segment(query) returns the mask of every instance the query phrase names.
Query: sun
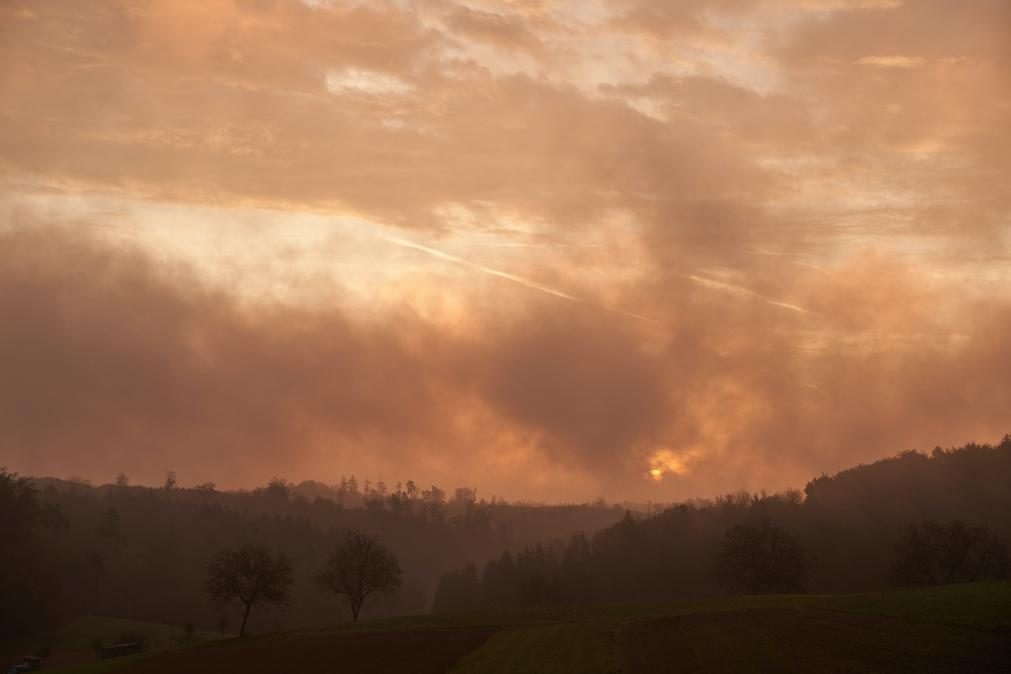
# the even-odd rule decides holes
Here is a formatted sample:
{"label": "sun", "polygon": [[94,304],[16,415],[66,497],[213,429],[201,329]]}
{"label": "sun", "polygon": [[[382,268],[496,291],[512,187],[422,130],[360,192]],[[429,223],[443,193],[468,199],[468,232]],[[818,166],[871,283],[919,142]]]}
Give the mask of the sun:
{"label": "sun", "polygon": [[648,460],[648,469],[645,476],[649,479],[658,482],[668,475],[683,475],[689,472],[689,464],[699,453],[694,449],[687,449],[675,451],[669,448],[661,447],[652,452]]}

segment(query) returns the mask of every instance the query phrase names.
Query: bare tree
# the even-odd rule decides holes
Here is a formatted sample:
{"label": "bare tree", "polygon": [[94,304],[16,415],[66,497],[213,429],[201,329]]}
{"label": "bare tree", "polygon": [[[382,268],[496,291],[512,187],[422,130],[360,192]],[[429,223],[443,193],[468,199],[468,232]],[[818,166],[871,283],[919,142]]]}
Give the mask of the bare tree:
{"label": "bare tree", "polygon": [[335,593],[346,597],[351,610],[353,621],[357,622],[360,610],[366,598],[377,592],[392,594],[402,585],[402,572],[399,563],[390,548],[377,537],[357,530],[349,530],[345,541],[336,548],[317,575],[317,582],[323,587]]}
{"label": "bare tree", "polygon": [[1001,579],[1007,577],[1010,567],[1007,549],[1004,544],[985,527],[967,524],[961,521],[953,521],[945,524],[928,521],[919,526],[911,526],[896,546],[896,556],[892,569],[893,582],[900,585],[938,585],[989,579]]}
{"label": "bare tree", "polygon": [[240,636],[244,636],[248,617],[253,607],[263,605],[282,605],[287,602],[293,579],[292,564],[282,552],[271,553],[266,547],[255,545],[246,545],[236,549],[224,549],[217,553],[209,564],[205,590],[211,599],[222,605],[236,600],[242,603],[245,607],[240,629]]}
{"label": "bare tree", "polygon": [[779,527],[767,522],[759,524],[746,524],[736,525],[727,531],[717,569],[717,574],[721,582],[731,590],[741,590],[753,594],[766,594],[776,592],[803,592],[806,576],[806,562],[804,553],[797,541]]}

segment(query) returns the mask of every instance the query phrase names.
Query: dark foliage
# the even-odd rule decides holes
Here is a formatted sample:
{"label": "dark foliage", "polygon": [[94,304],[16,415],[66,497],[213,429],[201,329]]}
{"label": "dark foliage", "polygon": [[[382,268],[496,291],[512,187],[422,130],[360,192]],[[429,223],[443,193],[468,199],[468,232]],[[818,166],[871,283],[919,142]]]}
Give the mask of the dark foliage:
{"label": "dark foliage", "polygon": [[59,508],[53,504],[42,501],[36,488],[29,479],[0,468],[0,608],[0,634],[12,636],[31,632],[59,618],[59,607],[63,598],[60,579],[64,570],[59,559],[50,553],[59,543],[59,536],[66,524]]}
{"label": "dark foliage", "polygon": [[208,566],[205,591],[210,599],[222,606],[234,601],[240,602],[244,608],[239,636],[244,636],[251,608],[269,605],[283,605],[288,601],[293,580],[293,568],[287,557],[281,552],[273,552],[262,546],[248,544],[236,549],[223,549],[215,555]]}
{"label": "dark foliage", "polygon": [[[502,607],[597,601],[652,600],[712,596],[727,592],[775,592],[788,591],[843,592],[880,590],[895,582],[942,582],[999,577],[1007,563],[1003,544],[1011,535],[1011,436],[996,446],[971,444],[956,450],[935,449],[930,456],[913,452],[813,480],[802,493],[740,494],[679,504],[651,517],[629,513],[619,522],[589,537],[582,535],[507,551],[486,564],[475,589],[466,570],[445,576],[432,607],[439,610],[480,607]],[[976,524],[942,528],[944,535],[933,535],[922,528],[910,539],[910,522],[954,519]],[[916,571],[924,549],[933,550],[928,572]],[[900,558],[907,557],[896,574],[895,548],[901,538]]]}
{"label": "dark foliage", "polygon": [[252,541],[285,553],[292,562],[294,581],[289,604],[265,612],[252,611],[247,628],[256,631],[331,623],[336,620],[332,597],[320,591],[313,579],[350,528],[381,536],[396,556],[404,572],[402,589],[395,595],[377,594],[361,610],[361,618],[425,612],[440,573],[475,557],[486,560],[505,548],[563,535],[575,529],[596,530],[617,520],[622,511],[601,505],[540,506],[475,500],[472,489],[446,501],[440,489],[377,485],[366,490],[351,478],[334,487],[310,482],[294,485],[279,479],[252,491],[222,492],[209,483],[190,488],[176,484],[170,489],[131,485],[126,475],[115,476],[113,484],[95,486],[79,481],[21,477],[5,472],[0,477],[0,515],[4,544],[0,549],[0,599],[5,607],[0,634],[32,633],[58,622],[88,613],[179,625],[190,619],[198,629],[224,631],[223,624],[238,632],[242,607],[218,608],[203,592],[207,562],[221,547],[238,548]]}
{"label": "dark foliage", "polygon": [[347,533],[346,538],[329,557],[317,576],[317,583],[323,588],[346,598],[350,608],[353,622],[357,622],[362,605],[367,598],[376,593],[395,594],[402,584],[402,570],[393,552],[376,536],[352,529]]}
{"label": "dark foliage", "polygon": [[435,591],[432,610],[436,612],[463,611],[473,610],[479,608],[481,587],[476,568],[474,564],[470,563],[460,570],[447,573],[442,576]]}
{"label": "dark foliage", "polygon": [[779,527],[768,522],[756,524],[738,524],[728,529],[717,563],[717,574],[720,581],[728,590],[753,594],[766,594],[784,592],[803,592],[806,578],[806,562],[804,553],[797,541]]}
{"label": "dark foliage", "polygon": [[977,525],[969,525],[961,521],[942,523],[928,521],[921,525],[911,525],[896,547],[896,557],[892,572],[894,582],[901,585],[937,585],[1007,578],[1009,571],[1009,560],[1006,545],[985,527]]}
{"label": "dark foliage", "polygon": [[[333,603],[313,580],[350,528],[382,536],[403,568],[403,587],[395,597],[379,593],[361,609],[363,617],[422,612],[430,606],[427,596],[444,570],[458,568],[439,583],[432,606],[444,610],[618,600],[651,600],[711,596],[726,592],[715,572],[727,531],[746,523],[771,522],[807,552],[807,589],[816,592],[879,590],[895,578],[896,545],[915,522],[959,520],[983,528],[999,543],[1011,537],[1011,437],[996,446],[971,444],[956,450],[936,450],[929,456],[913,452],[813,480],[802,493],[729,495],[712,500],[685,502],[648,517],[603,506],[537,506],[478,501],[471,490],[461,490],[449,501],[441,490],[412,484],[360,487],[353,478],[335,486],[274,480],[265,488],[239,493],[219,492],[211,484],[167,489],[131,486],[125,476],[99,488],[73,481],[23,478],[0,470],[0,524],[5,544],[0,551],[0,595],[3,633],[31,632],[58,620],[84,614],[108,615],[180,625],[189,618],[202,630],[227,625],[232,616],[220,612],[202,593],[207,559],[223,546],[235,549],[253,541],[287,554],[294,578],[289,605],[270,612],[270,623],[257,625],[257,614],[250,617],[251,629],[293,627],[334,622]],[[985,563],[977,578],[995,575]],[[950,576],[957,580],[973,577],[959,571]]]}

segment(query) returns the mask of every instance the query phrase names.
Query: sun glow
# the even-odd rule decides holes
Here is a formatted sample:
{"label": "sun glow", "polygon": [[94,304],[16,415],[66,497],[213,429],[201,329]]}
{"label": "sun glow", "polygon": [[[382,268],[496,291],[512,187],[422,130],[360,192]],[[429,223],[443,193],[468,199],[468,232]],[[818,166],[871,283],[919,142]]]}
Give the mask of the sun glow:
{"label": "sun glow", "polygon": [[671,450],[667,449],[661,449],[654,452],[649,461],[650,467],[646,476],[655,481],[660,481],[668,474],[680,475],[688,472],[687,463],[687,457],[675,453]]}

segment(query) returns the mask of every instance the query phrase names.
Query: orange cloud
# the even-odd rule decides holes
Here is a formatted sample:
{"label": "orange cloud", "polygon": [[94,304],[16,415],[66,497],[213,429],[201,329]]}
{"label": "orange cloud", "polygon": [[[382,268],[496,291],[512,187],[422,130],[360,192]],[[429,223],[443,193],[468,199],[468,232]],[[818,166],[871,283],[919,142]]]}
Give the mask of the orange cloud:
{"label": "orange cloud", "polygon": [[[167,467],[224,483],[246,484],[278,474],[329,479],[350,471],[463,483],[523,497],[693,495],[728,489],[794,486],[808,476],[906,448],[994,438],[1005,432],[1008,373],[1002,349],[1011,327],[1007,279],[1011,102],[1010,5],[1000,0],[960,3],[774,0],[584,3],[433,0],[419,3],[98,1],[6,4],[0,13],[0,316],[15,316],[0,333],[0,452],[16,470],[108,476],[121,469],[154,479]],[[213,235],[171,250],[173,217],[210,232],[230,226],[228,244]],[[295,255],[279,233],[294,221],[317,234]],[[359,223],[353,236],[327,224],[341,217]],[[120,237],[87,234],[113,225],[128,233]],[[144,238],[155,219],[167,235]],[[532,474],[560,476],[549,485]]]}

